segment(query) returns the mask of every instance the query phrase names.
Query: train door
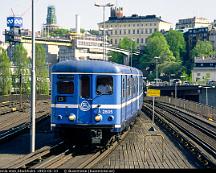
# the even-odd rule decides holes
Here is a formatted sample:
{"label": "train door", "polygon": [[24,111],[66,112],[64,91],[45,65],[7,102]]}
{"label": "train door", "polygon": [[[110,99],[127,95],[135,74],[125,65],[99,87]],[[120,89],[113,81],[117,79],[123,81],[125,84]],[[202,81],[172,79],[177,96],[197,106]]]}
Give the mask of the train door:
{"label": "train door", "polygon": [[127,79],[126,76],[122,76],[122,80],[121,85],[122,83],[121,88],[121,109],[122,109],[121,113],[122,121],[124,122],[126,119],[126,111],[127,113],[126,109],[127,111],[126,107],[127,109],[126,105],[127,101],[127,97],[125,96],[127,96],[126,91],[127,91],[127,87],[126,83]]}
{"label": "train door", "polygon": [[79,101],[78,106],[79,104],[78,112],[78,116],[77,123],[80,124],[87,124],[91,123],[91,113],[92,109],[91,104],[91,98],[90,100],[92,94],[91,91],[91,84],[92,78],[91,80],[91,75],[79,75],[79,89],[78,93],[79,93],[78,99]]}

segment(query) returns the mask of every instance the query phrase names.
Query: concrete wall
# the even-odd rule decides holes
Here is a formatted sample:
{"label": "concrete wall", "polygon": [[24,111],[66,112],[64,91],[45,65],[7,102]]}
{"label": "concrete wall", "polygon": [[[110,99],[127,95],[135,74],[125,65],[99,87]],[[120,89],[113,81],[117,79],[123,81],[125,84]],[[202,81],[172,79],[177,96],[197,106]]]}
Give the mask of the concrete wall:
{"label": "concrete wall", "polygon": [[[216,88],[208,88],[207,91],[207,98],[208,104],[209,106],[213,106],[216,107]],[[199,102],[203,104],[206,104],[206,89],[204,88],[200,88],[199,98]]]}

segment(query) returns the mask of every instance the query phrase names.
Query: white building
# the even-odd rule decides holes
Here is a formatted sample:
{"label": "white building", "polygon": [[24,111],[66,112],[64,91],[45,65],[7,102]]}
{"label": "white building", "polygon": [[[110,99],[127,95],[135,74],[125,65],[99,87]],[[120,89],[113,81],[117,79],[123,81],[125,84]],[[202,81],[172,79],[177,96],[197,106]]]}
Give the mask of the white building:
{"label": "white building", "polygon": [[207,27],[211,26],[211,22],[207,19],[202,17],[192,17],[194,18],[180,19],[179,20],[177,24],[176,22],[176,30],[181,30],[193,28],[198,28]]}
{"label": "white building", "polygon": [[194,66],[192,72],[192,81],[195,82],[204,82],[204,84],[209,80],[211,80],[216,81],[216,57],[211,57],[205,58],[195,57],[194,62]]}
{"label": "white building", "polygon": [[105,22],[105,30],[104,27],[104,23],[102,22],[98,24],[99,28],[99,30],[103,30],[107,31],[108,37],[109,35],[108,39],[111,44],[117,47],[122,38],[127,37],[131,39],[136,41],[140,46],[145,45],[146,41],[147,38],[155,32],[158,31],[167,31],[171,29],[172,28],[172,24],[161,19],[161,17],[157,17],[156,15],[138,16],[137,14],[133,14],[132,16],[125,17],[127,16],[123,16],[123,8],[111,8],[111,17],[109,17],[109,20]]}

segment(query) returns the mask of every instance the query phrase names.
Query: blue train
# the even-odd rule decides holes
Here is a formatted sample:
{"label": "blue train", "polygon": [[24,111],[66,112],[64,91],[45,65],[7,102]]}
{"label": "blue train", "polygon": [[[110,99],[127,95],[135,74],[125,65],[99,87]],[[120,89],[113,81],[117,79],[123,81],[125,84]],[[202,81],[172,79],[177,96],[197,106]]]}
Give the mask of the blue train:
{"label": "blue train", "polygon": [[51,117],[51,126],[60,136],[71,140],[75,142],[83,139],[93,144],[97,144],[106,143],[109,138],[114,136],[118,137],[122,131],[126,129],[135,119],[143,103],[143,73],[138,69],[110,62],[93,60],[88,60],[78,61],[72,60],[58,63],[53,66],[52,71],[51,103],[51,108],[52,112]]}

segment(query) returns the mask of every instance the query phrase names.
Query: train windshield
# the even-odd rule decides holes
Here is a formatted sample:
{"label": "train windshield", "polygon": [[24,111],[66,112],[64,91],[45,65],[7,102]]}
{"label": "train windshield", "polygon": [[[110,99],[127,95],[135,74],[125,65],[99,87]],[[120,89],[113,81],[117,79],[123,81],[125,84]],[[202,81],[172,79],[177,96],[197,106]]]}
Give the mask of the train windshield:
{"label": "train windshield", "polygon": [[74,92],[74,82],[72,81],[61,81],[57,82],[57,90],[59,94],[73,94]]}
{"label": "train windshield", "polygon": [[96,89],[97,89],[96,91],[97,95],[111,95],[113,92],[113,80],[112,76],[98,76],[97,79]]}

